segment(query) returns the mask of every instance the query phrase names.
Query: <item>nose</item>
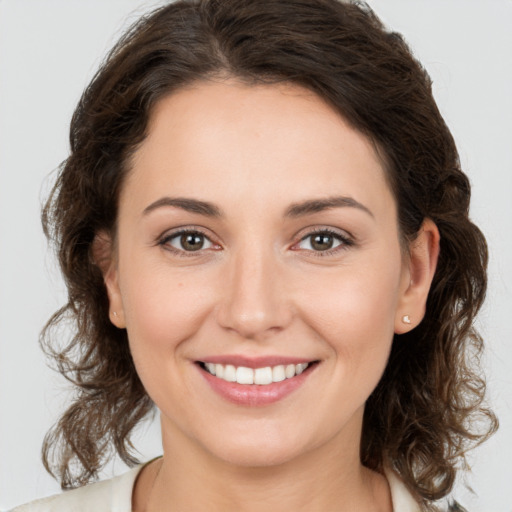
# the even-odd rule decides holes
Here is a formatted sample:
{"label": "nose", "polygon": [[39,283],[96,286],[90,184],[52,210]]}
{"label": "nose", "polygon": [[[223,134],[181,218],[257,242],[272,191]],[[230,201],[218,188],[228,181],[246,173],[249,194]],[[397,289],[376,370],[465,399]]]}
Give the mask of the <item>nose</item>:
{"label": "nose", "polygon": [[231,258],[228,266],[226,279],[224,283],[224,292],[217,310],[217,321],[224,328],[235,332],[240,336],[246,339],[262,340],[286,328],[291,322],[293,315],[291,304],[287,295],[284,284],[285,279],[283,265],[271,251],[256,250],[253,245],[248,250],[240,251]]}

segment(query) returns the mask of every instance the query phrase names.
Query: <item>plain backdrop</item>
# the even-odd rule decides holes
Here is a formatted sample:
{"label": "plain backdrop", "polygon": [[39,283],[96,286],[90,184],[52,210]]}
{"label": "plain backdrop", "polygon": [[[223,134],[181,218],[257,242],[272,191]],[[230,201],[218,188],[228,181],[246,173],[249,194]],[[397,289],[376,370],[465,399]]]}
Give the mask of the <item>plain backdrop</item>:
{"label": "plain backdrop", "polygon": [[[51,173],[67,155],[68,147],[67,131],[74,106],[102,59],[122,31],[141,14],[161,2],[136,0],[0,0],[0,510],[7,510],[17,504],[59,491],[58,485],[46,473],[40,460],[40,446],[45,432],[57,418],[69,394],[66,382],[47,368],[38,344],[38,333],[49,316],[64,302],[65,290],[39,225],[40,206],[53,180]],[[487,343],[485,363],[488,373],[489,399],[502,422],[498,434],[471,455],[472,473],[457,482],[455,497],[473,512],[511,512],[512,454],[512,62],[512,0],[372,0],[371,5],[389,26],[403,33],[433,78],[435,95],[442,112],[457,141],[463,166],[473,185],[472,217],[488,237],[490,248],[490,284],[488,300],[478,321]],[[135,435],[142,461],[160,453],[158,421],[149,421]],[[117,460],[104,471],[105,478],[126,469]]]}

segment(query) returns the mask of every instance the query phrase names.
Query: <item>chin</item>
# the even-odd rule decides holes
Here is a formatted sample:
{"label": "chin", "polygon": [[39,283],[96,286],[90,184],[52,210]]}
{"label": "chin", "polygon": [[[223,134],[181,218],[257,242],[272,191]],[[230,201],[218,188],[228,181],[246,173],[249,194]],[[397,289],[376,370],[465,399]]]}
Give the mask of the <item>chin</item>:
{"label": "chin", "polygon": [[278,450],[271,449],[267,446],[235,446],[231,449],[214,454],[226,463],[234,466],[248,468],[264,468],[280,466],[296,458],[302,452],[299,450],[286,450],[281,446]]}
{"label": "chin", "polygon": [[[313,448],[308,440],[302,439],[300,433],[292,433],[289,429],[276,431],[270,428],[259,428],[240,433],[230,433],[224,436],[204,442],[203,447],[215,457],[231,465],[242,467],[251,468],[277,466],[284,464],[299,457]],[[226,429],[226,434],[230,431]]]}

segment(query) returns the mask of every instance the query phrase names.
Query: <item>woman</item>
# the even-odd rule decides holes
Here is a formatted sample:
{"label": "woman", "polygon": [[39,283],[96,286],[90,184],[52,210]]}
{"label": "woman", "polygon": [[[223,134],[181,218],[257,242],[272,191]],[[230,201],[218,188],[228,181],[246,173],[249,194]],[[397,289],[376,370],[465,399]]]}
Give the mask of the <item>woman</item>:
{"label": "woman", "polygon": [[[45,347],[80,393],[45,441],[44,461],[65,488],[85,486],[39,503],[40,510],[68,510],[77,503],[90,510],[168,510],[425,510],[450,491],[459,462],[470,445],[483,441],[495,427],[495,418],[481,407],[484,384],[467,361],[482,345],[471,323],[485,295],[486,244],[479,230],[468,220],[469,184],[459,165],[455,144],[432,98],[429,79],[398,35],[387,32],[368,8],[327,0],[174,2],[139,22],[118,44],[83,95],[71,123],[71,151],[43,215],[47,234],[56,240],[70,302],[50,320]],[[156,405],[161,412],[163,456],[114,480],[88,486],[104,463],[111,445],[128,464],[136,464],[130,451],[129,433]],[[52,350],[50,329],[71,315],[76,320],[77,334],[64,350]],[[474,432],[469,423],[481,413],[489,420],[487,431]]]}

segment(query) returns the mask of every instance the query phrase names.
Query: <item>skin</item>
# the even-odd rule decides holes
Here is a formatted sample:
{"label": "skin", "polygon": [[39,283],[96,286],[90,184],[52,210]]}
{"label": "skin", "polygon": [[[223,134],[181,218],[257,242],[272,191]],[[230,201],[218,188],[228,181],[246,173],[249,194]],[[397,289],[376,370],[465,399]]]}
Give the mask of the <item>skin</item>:
{"label": "skin", "polygon": [[[249,86],[230,80],[198,83],[160,100],[152,114],[148,135],[131,160],[131,168],[120,195],[117,236],[114,244],[104,232],[97,235],[97,253],[109,254],[102,266],[109,295],[111,320],[118,328],[126,328],[135,365],[145,388],[161,412],[164,457],[142,470],[133,495],[134,510],[279,511],[283,510],[390,511],[392,506],[386,478],[361,466],[359,450],[364,404],[384,372],[394,334],[412,329],[421,321],[438,254],[439,236],[435,225],[427,220],[408,254],[400,247],[395,200],[386,181],[384,167],[370,140],[355,130],[317,96],[294,85]],[[300,387],[278,402],[261,407],[235,405],[212,391],[195,363],[209,356],[226,354],[295,356],[320,362]],[[148,207],[165,197],[208,201],[221,212],[219,217],[167,205]],[[349,198],[352,203],[293,216],[287,215],[292,205],[335,197]],[[201,231],[205,236],[202,250],[185,252],[175,231],[184,228]],[[334,233],[332,251],[317,250],[311,244],[313,232],[326,230]],[[410,315],[411,325],[402,321],[403,315]]]}

